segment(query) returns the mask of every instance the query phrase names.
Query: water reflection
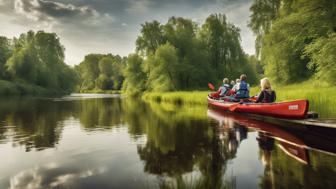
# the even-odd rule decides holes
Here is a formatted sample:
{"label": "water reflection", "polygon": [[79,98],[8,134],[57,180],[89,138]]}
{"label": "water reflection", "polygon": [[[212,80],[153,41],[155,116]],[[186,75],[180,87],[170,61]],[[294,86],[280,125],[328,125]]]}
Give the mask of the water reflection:
{"label": "water reflection", "polygon": [[242,125],[250,129],[256,130],[258,133],[257,139],[259,148],[259,157],[264,166],[264,173],[260,178],[259,186],[262,188],[333,188],[335,183],[332,177],[336,174],[335,168],[336,158],[336,152],[333,146],[327,147],[322,145],[324,143],[329,144],[335,142],[325,141],[327,139],[321,138],[316,139],[316,136],[310,136],[310,140],[315,137],[315,141],[319,141],[320,145],[308,146],[305,142],[306,137],[301,138],[302,134],[298,135],[292,131],[287,130],[274,125],[259,121],[251,120],[239,115],[222,113],[215,110],[208,110],[208,116],[218,121],[219,125],[226,122],[234,122],[235,124]]}
{"label": "water reflection", "polygon": [[[115,96],[88,96],[74,95],[66,98],[40,99],[0,99],[0,151],[4,153],[4,159],[0,166],[0,188],[47,188],[188,188],[313,188],[319,186],[330,189],[336,184],[333,178],[336,172],[334,150],[323,145],[332,143],[319,138],[315,139],[258,121],[253,121],[237,115],[224,114],[201,106],[177,106],[169,104],[146,103],[140,100],[123,99]],[[319,145],[311,141],[319,141]]]}

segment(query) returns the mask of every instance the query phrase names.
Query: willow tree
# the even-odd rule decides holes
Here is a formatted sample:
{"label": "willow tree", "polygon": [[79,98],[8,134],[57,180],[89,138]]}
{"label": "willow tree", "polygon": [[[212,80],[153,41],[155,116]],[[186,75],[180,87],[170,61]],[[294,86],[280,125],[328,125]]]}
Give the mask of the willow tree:
{"label": "willow tree", "polygon": [[200,38],[205,44],[207,51],[209,55],[209,59],[211,67],[216,71],[216,78],[223,77],[230,77],[237,76],[242,71],[242,67],[246,66],[247,58],[241,46],[240,41],[241,43],[240,34],[240,29],[235,26],[227,21],[226,16],[221,14],[212,14],[208,16],[205,22],[202,26],[200,33]]}
{"label": "willow tree", "polygon": [[144,61],[139,55],[135,54],[130,54],[127,59],[127,65],[124,71],[125,80],[123,84],[123,90],[128,94],[133,95],[137,95],[141,93],[146,89],[145,87],[147,78],[146,74],[143,70],[143,63]]}
{"label": "willow tree", "polygon": [[151,54],[154,54],[157,48],[161,45],[165,43],[165,38],[163,32],[163,27],[158,21],[154,20],[153,22],[146,22],[143,24],[141,24],[141,35],[137,37],[136,44],[136,51],[145,56],[147,56]]}

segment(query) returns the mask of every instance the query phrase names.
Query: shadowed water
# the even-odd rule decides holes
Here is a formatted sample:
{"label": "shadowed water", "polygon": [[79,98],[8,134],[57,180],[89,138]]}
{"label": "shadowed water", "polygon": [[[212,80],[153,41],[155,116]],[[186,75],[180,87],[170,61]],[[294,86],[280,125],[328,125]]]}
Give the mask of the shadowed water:
{"label": "shadowed water", "polygon": [[145,103],[140,100],[133,100],[111,95],[74,95],[61,98],[0,98],[0,188],[164,188],[334,188],[336,171],[335,142],[315,136],[310,136],[285,130],[279,127],[233,115],[220,113],[203,106],[177,106],[166,104]]}

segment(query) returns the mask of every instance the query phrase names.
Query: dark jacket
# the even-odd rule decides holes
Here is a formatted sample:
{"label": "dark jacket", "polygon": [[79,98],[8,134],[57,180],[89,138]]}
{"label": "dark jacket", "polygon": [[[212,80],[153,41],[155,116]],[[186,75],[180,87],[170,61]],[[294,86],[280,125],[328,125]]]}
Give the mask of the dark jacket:
{"label": "dark jacket", "polygon": [[263,90],[258,96],[258,97],[256,101],[256,103],[270,103],[275,102],[276,98],[276,94],[275,91],[271,90]]}

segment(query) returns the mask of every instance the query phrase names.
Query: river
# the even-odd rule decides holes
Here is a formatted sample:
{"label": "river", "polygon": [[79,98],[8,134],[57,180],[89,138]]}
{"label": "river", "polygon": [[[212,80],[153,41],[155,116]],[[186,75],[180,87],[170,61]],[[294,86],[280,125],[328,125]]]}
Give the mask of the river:
{"label": "river", "polygon": [[27,188],[189,188],[330,188],[336,187],[336,158],[335,141],[318,136],[307,136],[303,133],[289,131],[283,128],[261,122],[250,120],[238,115],[226,114],[211,110],[204,106],[179,106],[144,102],[121,97],[117,95],[81,95],[76,94],[60,98],[0,98],[0,188],[22,189]]}

